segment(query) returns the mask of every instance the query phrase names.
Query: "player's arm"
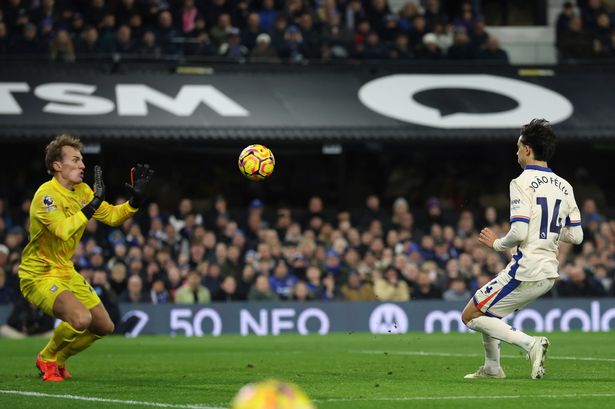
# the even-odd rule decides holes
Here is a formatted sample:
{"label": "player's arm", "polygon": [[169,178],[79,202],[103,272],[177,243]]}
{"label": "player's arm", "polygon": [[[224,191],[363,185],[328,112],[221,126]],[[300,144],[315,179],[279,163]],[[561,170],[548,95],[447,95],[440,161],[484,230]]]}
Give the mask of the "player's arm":
{"label": "player's arm", "polygon": [[142,204],[147,187],[154,174],[154,170],[147,164],[138,164],[130,170],[130,184],[126,183],[125,185],[131,194],[131,198],[129,200],[130,205],[134,208],[139,208]]}
{"label": "player's arm", "polygon": [[105,201],[104,200],[93,216],[93,218],[110,226],[117,226],[122,224],[126,220],[133,216],[137,211],[138,209],[134,208],[127,202],[120,205],[112,205]]}
{"label": "player's arm", "polygon": [[95,190],[92,194],[90,202],[83,207],[80,212],[68,217],[66,217],[62,211],[58,211],[58,206],[62,207],[62,203],[54,203],[54,192],[39,192],[35,197],[33,205],[34,217],[41,221],[52,234],[62,240],[67,240],[71,237],[82,227],[83,227],[101,205],[104,199],[105,188],[102,179],[102,170],[99,166],[95,166],[94,172],[95,176],[94,186]]}
{"label": "player's arm", "polygon": [[581,225],[581,216],[578,207],[574,198],[574,193],[572,193],[570,201],[572,201],[571,206],[572,210],[569,215],[566,219],[565,224],[560,231],[559,240],[564,242],[573,244],[578,245],[583,241],[583,231]]}
{"label": "player's arm", "polygon": [[497,251],[503,251],[515,247],[526,239],[529,231],[530,201],[514,179],[510,184],[510,198],[511,202],[510,209],[510,219],[511,227],[508,233],[502,238],[498,239],[491,229],[485,228],[480,232],[479,241],[486,246],[492,248]]}
{"label": "player's arm", "polygon": [[131,183],[126,185],[132,195],[129,201],[120,205],[114,206],[105,201],[100,206],[94,215],[95,219],[111,226],[116,226],[121,224],[126,220],[134,215],[142,203],[146,189],[154,172],[148,165],[144,165],[138,164],[136,167],[131,169],[130,179]]}

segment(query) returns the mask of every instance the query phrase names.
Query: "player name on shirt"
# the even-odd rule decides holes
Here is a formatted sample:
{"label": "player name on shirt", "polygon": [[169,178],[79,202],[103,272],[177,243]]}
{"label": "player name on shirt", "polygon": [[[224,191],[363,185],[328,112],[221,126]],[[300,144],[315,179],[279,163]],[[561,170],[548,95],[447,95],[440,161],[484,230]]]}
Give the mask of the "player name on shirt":
{"label": "player name on shirt", "polygon": [[529,187],[535,192],[540,185],[550,183],[555,186],[567,196],[568,196],[568,190],[566,186],[562,184],[562,181],[557,178],[544,176],[536,176],[534,180],[530,183]]}

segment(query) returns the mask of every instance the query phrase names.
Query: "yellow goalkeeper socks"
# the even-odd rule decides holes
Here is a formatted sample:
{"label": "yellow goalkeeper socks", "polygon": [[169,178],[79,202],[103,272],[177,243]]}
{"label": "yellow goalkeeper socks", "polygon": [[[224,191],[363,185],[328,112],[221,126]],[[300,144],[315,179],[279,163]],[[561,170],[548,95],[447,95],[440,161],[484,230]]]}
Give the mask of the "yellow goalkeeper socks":
{"label": "yellow goalkeeper socks", "polygon": [[69,324],[63,321],[56,327],[52,336],[47,345],[43,349],[40,354],[42,361],[56,361],[57,354],[69,344],[73,342],[77,337],[86,331],[77,331]]}
{"label": "yellow goalkeeper socks", "polygon": [[103,337],[88,331],[90,330],[86,330],[76,338],[69,344],[64,347],[57,355],[57,364],[61,366],[65,364],[66,360],[70,357],[84,350],[93,344],[94,342]]}

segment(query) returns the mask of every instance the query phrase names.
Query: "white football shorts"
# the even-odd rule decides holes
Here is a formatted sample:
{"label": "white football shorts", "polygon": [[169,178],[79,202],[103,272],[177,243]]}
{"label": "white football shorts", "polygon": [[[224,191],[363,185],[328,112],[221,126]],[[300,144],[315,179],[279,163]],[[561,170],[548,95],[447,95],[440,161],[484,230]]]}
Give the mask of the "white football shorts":
{"label": "white football shorts", "polygon": [[519,281],[512,277],[507,271],[503,271],[493,280],[486,284],[475,293],[473,297],[473,301],[477,309],[486,315],[498,318],[502,318],[511,313],[521,309],[549,291],[555,285],[555,278],[548,278],[537,281]]}

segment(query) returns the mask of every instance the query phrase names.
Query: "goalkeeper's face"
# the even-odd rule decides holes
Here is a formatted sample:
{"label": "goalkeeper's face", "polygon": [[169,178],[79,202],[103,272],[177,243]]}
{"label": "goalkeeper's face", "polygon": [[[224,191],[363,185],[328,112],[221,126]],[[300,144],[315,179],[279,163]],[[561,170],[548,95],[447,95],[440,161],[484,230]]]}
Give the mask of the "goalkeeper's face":
{"label": "goalkeeper's face", "polygon": [[80,151],[70,146],[64,146],[62,149],[62,162],[60,162],[59,171],[57,173],[60,178],[65,180],[69,184],[75,185],[80,183],[83,181],[85,165],[84,166],[83,157]]}

